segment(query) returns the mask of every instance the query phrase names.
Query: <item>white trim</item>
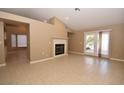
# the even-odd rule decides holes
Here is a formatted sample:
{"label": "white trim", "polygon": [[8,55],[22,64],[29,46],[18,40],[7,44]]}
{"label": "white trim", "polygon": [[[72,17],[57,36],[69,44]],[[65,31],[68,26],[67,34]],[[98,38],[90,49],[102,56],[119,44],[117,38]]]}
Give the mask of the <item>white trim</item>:
{"label": "white trim", "polygon": [[64,54],[56,56],[43,59],[34,61],[30,61],[30,65],[31,64],[42,62],[54,59],[60,57],[64,56],[68,56],[68,54]]}
{"label": "white trim", "polygon": [[6,63],[2,64],[0,64],[0,67],[6,66]]}
{"label": "white trim", "polygon": [[34,61],[30,61],[30,65],[31,64],[37,63],[50,60],[54,59],[54,57],[49,57],[51,58],[47,58],[39,60]]}
{"label": "white trim", "polygon": [[84,55],[84,53],[72,51],[69,51],[69,53],[73,54]]}
{"label": "white trim", "polygon": [[[67,55],[67,40],[61,39],[54,39],[53,42],[53,56],[55,57],[60,55],[55,55],[55,44],[64,44],[65,45],[64,48],[65,46],[64,51],[64,55]],[[62,53],[61,55],[63,55]]]}
{"label": "white trim", "polygon": [[124,59],[112,58],[109,59],[111,60],[120,61],[124,62]]}

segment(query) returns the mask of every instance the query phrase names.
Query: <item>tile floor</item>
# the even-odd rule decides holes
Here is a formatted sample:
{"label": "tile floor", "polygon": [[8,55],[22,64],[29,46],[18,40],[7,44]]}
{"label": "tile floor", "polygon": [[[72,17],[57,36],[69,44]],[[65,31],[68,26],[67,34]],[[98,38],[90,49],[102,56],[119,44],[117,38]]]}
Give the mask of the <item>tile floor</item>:
{"label": "tile floor", "polygon": [[124,84],[124,62],[112,61],[110,60],[97,58],[93,57],[70,54],[67,56],[62,57],[47,61],[46,61],[39,63],[33,64],[29,64],[27,61],[26,52],[24,51],[18,51],[16,52],[8,55],[7,64],[8,65],[4,67],[0,67],[0,84],[43,84],[65,85],[78,84],[78,85],[83,84]]}

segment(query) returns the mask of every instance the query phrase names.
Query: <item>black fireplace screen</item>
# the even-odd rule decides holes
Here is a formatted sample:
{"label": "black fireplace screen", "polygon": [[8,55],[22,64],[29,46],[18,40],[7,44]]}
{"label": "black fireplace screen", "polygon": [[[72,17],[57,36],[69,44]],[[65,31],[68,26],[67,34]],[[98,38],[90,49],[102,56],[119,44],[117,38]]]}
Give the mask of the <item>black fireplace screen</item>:
{"label": "black fireplace screen", "polygon": [[64,53],[64,44],[56,44],[55,47],[55,55],[65,54]]}

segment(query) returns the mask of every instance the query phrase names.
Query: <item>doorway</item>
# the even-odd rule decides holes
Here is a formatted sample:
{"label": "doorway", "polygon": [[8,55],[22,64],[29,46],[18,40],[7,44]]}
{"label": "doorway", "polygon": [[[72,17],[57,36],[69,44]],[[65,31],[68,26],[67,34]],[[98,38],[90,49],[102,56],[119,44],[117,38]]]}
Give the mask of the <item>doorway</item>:
{"label": "doorway", "polygon": [[29,44],[29,24],[20,22],[18,22],[10,20],[4,20],[4,42],[5,52],[6,64],[8,65],[17,64],[15,65],[19,64],[17,65],[24,63],[28,63],[30,61],[30,57],[29,53],[30,49]]}
{"label": "doorway", "polygon": [[110,40],[110,31],[112,30],[103,30],[101,31],[97,31],[85,32],[84,35],[84,53],[87,55],[97,56],[100,57],[109,58],[109,54],[110,50],[109,52]]}

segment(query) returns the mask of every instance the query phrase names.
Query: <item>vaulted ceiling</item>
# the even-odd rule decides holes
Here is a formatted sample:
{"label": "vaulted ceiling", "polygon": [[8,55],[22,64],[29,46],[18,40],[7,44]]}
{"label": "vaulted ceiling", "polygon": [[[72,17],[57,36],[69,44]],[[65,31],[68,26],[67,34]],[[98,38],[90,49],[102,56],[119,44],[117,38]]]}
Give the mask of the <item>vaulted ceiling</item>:
{"label": "vaulted ceiling", "polygon": [[122,8],[80,8],[80,11],[75,11],[75,9],[73,8],[1,8],[0,11],[10,12],[11,13],[27,17],[34,19],[40,20],[42,21],[50,19],[50,18],[55,16],[59,18],[62,21],[69,27],[74,30],[79,30],[88,28],[93,27],[103,26],[108,25],[124,23],[124,9]]}

